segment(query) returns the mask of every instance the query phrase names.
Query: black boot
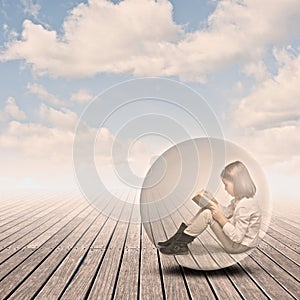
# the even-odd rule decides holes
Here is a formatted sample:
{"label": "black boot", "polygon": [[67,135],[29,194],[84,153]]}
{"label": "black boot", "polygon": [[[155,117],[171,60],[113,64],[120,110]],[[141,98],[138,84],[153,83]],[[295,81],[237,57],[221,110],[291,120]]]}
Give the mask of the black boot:
{"label": "black boot", "polygon": [[158,245],[160,247],[166,247],[170,245],[172,241],[176,239],[187,227],[188,226],[184,223],[181,223],[181,224],[176,233],[171,237],[167,240],[163,242],[158,242],[157,246]]}
{"label": "black boot", "polygon": [[171,242],[169,246],[160,249],[160,252],[167,255],[184,255],[188,254],[188,248],[187,244],[191,242],[195,239],[195,237],[188,235],[183,232],[178,236],[178,237]]}

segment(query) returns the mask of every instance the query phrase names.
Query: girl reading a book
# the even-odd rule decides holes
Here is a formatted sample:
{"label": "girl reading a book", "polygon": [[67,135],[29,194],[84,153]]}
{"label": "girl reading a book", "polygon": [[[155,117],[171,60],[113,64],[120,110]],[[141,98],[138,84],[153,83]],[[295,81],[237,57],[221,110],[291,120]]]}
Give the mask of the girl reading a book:
{"label": "girl reading a book", "polygon": [[209,226],[223,246],[226,252],[231,253],[242,253],[254,247],[258,244],[260,224],[261,224],[261,213],[257,202],[255,198],[256,188],[245,165],[238,160],[227,165],[221,173],[221,178],[227,193],[233,197],[230,204],[226,207],[219,204],[215,198],[211,196],[211,200],[207,206],[203,208],[192,218],[188,224],[182,223],[177,232],[167,241],[158,243],[161,253],[172,255],[188,254],[188,248],[187,244],[190,243]]}

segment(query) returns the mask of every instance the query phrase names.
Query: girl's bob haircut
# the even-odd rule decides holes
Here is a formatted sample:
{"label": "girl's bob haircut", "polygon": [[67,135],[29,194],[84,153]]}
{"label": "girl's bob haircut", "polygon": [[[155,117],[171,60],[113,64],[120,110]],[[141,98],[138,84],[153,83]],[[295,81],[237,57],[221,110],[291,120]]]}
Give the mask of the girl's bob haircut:
{"label": "girl's bob haircut", "polygon": [[229,164],[225,167],[221,173],[221,178],[227,179],[228,180],[233,183],[234,195],[237,198],[241,199],[245,197],[250,198],[254,196],[256,192],[256,188],[254,183],[250,176],[250,175],[246,167],[243,163],[239,161],[236,161]]}

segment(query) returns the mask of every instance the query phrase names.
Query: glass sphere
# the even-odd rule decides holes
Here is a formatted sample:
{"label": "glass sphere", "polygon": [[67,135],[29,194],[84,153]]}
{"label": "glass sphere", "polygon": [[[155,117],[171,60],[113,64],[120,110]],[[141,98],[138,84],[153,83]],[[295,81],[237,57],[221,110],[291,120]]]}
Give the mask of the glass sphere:
{"label": "glass sphere", "polygon": [[[263,170],[257,161],[241,147],[231,142],[215,138],[199,138],[188,140],[171,147],[154,161],[145,178],[140,196],[140,209],[143,226],[149,238],[156,247],[158,242],[168,240],[176,231],[182,222],[187,223],[197,214],[201,208],[191,200],[201,189],[207,190],[224,206],[228,205],[233,197],[226,193],[220,175],[225,166],[234,161],[241,161],[246,167],[256,187],[256,193],[254,197],[257,199],[261,216],[261,224],[259,230],[259,239],[263,238],[268,228],[271,217],[271,205],[268,185]],[[227,267],[234,264],[249,255],[254,248],[239,254],[227,253],[209,226],[188,245],[189,251],[187,255],[175,255],[177,262],[184,267],[201,270],[214,270]]]}

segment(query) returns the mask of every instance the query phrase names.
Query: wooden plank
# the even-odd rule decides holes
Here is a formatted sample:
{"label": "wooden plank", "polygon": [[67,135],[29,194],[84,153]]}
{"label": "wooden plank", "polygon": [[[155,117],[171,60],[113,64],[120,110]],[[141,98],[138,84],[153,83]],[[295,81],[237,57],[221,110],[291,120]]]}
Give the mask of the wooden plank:
{"label": "wooden plank", "polygon": [[298,238],[295,240],[293,240],[288,237],[284,235],[284,233],[278,231],[273,229],[273,227],[269,227],[267,234],[268,235],[277,240],[294,251],[298,254],[300,254],[300,250],[299,243],[297,242],[299,238]]}
{"label": "wooden plank", "polygon": [[208,273],[208,277],[215,293],[218,299],[241,299],[241,295],[239,291],[235,289],[234,285],[232,283],[225,274],[223,270],[213,270],[215,271],[211,271]]}
{"label": "wooden plank", "polygon": [[116,299],[137,299],[139,291],[138,284],[139,280],[140,258],[140,245],[141,243],[140,238],[141,228],[141,224],[136,224],[130,223],[129,227],[125,247],[125,249],[121,264],[117,282],[113,298]]}
{"label": "wooden plank", "polygon": [[92,225],[89,229],[79,241],[76,245],[76,247],[73,247],[70,252],[54,273],[46,284],[42,288],[36,296],[36,299],[56,299],[63,294],[66,287],[81,266],[85,259],[88,254],[90,248],[108,221],[108,217],[102,214],[100,214]]}
{"label": "wooden plank", "polygon": [[[130,221],[130,217],[127,222],[118,222],[115,230],[112,237],[111,242],[107,250],[103,261],[98,272],[97,273],[89,294],[87,299],[99,299],[100,297],[106,299],[110,299],[113,295],[115,286],[117,282],[118,277],[118,273],[121,265],[125,247]],[[134,205],[125,205],[125,206],[121,213],[121,218],[123,221],[126,216],[131,216],[132,208],[133,210]],[[127,199],[127,202],[132,203],[131,199]]]}
{"label": "wooden plank", "polygon": [[100,215],[95,222],[88,231],[79,241],[74,248],[72,248],[70,252],[67,256],[55,271],[51,277],[38,293],[35,299],[58,299],[59,295],[63,294],[65,288],[72,279],[76,270],[79,269],[86,256],[87,255],[91,245],[96,237],[98,236],[101,230],[108,220],[106,216]]}
{"label": "wooden plank", "polygon": [[261,289],[259,285],[257,285],[241,267],[239,264],[235,264],[225,269],[224,270],[225,273],[238,290],[240,295],[241,295],[241,298],[246,299],[268,299],[268,297],[266,293]]}
{"label": "wooden plank", "polygon": [[36,214],[53,205],[60,202],[57,199],[54,201],[48,198],[43,201],[42,201],[37,204],[33,202],[28,202],[26,206],[20,207],[17,208],[17,211],[13,211],[9,213],[5,213],[1,218],[0,225],[0,233],[2,233],[9,228],[10,228],[14,226],[27,218]]}
{"label": "wooden plank", "polygon": [[74,203],[67,203],[66,205],[60,208],[60,210],[55,210],[52,215],[50,215],[48,220],[35,229],[29,232],[11,244],[6,248],[2,249],[0,253],[0,257],[1,265],[6,260],[14,255],[13,258],[15,263],[20,262],[20,259],[26,259],[21,256],[15,256],[24,247],[36,249],[43,244],[62,227],[71,219],[82,209],[88,205],[84,204],[74,206]]}
{"label": "wooden plank", "polygon": [[[105,249],[90,248],[86,257],[80,266],[79,270],[63,292],[59,299],[66,299],[70,300],[77,299],[85,299],[86,295],[89,290],[93,277],[97,270],[99,264],[102,260],[105,253]],[[51,295],[51,290],[49,298],[37,298],[42,300],[47,299],[53,299]],[[104,236],[102,238],[110,238]],[[102,236],[100,232],[100,236]]]}
{"label": "wooden plank", "polygon": [[300,274],[299,269],[300,271],[299,265],[292,261],[283,254],[276,249],[272,247],[266,243],[262,241],[259,245],[258,248],[264,255],[268,256],[268,258],[273,260],[274,264],[281,266],[281,267],[298,281],[300,280]]}
{"label": "wooden plank", "polygon": [[216,299],[216,297],[213,290],[210,282],[207,276],[207,273],[202,271],[194,270],[186,268],[183,268],[184,276],[185,276],[192,299]]}
{"label": "wooden plank", "polygon": [[299,254],[294,251],[276,239],[271,236],[267,235],[266,234],[263,240],[264,242],[265,243],[272,247],[285,256],[290,260],[297,264],[299,267],[300,265],[300,258]]}
{"label": "wooden plank", "polygon": [[160,258],[162,266],[162,270],[165,294],[167,299],[190,299],[190,293],[185,283],[184,272],[183,274],[182,268],[174,259],[172,256],[160,255]]}
{"label": "wooden plank", "polygon": [[293,207],[291,210],[282,212],[282,211],[277,210],[273,211],[273,216],[277,218],[279,218],[283,220],[292,224],[293,225],[298,227],[299,229],[300,224],[300,220],[299,213],[296,212],[298,211],[294,211]]}
{"label": "wooden plank", "polygon": [[[166,299],[166,296],[164,286],[164,280],[162,272],[162,267],[160,254],[155,246],[157,239],[159,242],[157,235],[159,232],[152,228],[155,227],[155,222],[151,222],[151,216],[148,205],[143,208],[143,219],[142,217],[143,224],[141,250],[141,257],[140,280],[140,299],[152,299],[152,294],[155,299]],[[164,236],[162,233],[161,238]],[[148,199],[151,201],[153,199]]]}
{"label": "wooden plank", "polygon": [[[280,286],[282,287],[292,295],[296,299],[300,299],[299,281],[292,276],[285,270],[284,265],[281,267],[267,256],[263,253],[257,249],[255,249],[250,256],[255,262],[259,264],[259,266],[263,269],[277,282],[276,286]],[[299,269],[298,267],[298,271],[299,273]],[[279,261],[279,256],[278,259]]]}
{"label": "wooden plank", "polygon": [[[81,262],[79,268],[74,275],[72,273],[72,280],[63,290],[61,295],[61,299],[76,299],[76,297],[79,299],[84,299],[90,288],[91,283],[96,272],[104,257],[106,249],[105,247],[110,243],[111,237],[115,229],[116,224],[116,220],[109,219],[101,230],[99,234],[96,239],[100,239],[104,243],[106,243],[104,248],[93,248],[92,246],[89,248],[85,258]],[[44,299],[43,297],[39,299]]]}
{"label": "wooden plank", "polygon": [[283,299],[287,300],[290,299],[294,299],[291,295],[287,293],[285,289],[284,289],[274,280],[272,276],[264,270],[250,257],[247,257],[239,263],[252,279],[260,288],[262,290],[272,299]]}
{"label": "wooden plank", "polygon": [[34,272],[30,274],[30,276],[16,291],[11,297],[10,299],[32,299],[32,295],[34,296],[38,293],[40,289],[67,256],[73,247],[76,247],[78,241],[96,219],[99,214],[96,210],[91,210],[91,213],[87,215],[75,230],[57,247],[56,251],[51,252],[38,268]]}
{"label": "wooden plank", "polygon": [[282,221],[295,227],[298,229],[300,229],[300,220],[298,221],[292,218],[290,218],[284,215],[277,215],[276,213],[275,217],[277,218],[281,218],[279,219],[282,220]]}
{"label": "wooden plank", "polygon": [[[13,291],[38,267],[40,263],[60,245],[76,228],[82,222],[84,217],[85,217],[93,211],[92,207],[88,207],[81,212],[56,234],[50,239],[41,247],[34,251],[32,255],[15,268],[6,276],[1,280],[0,298],[3,298]],[[14,263],[10,260],[6,262],[11,262],[12,265]]]}
{"label": "wooden plank", "polygon": [[[299,242],[299,235],[296,234],[291,232],[290,231],[283,228],[277,225],[276,223],[272,222],[269,229],[271,229],[280,233],[280,234],[293,241],[295,241],[295,243],[297,247],[297,252],[300,253],[299,250],[299,245],[300,247],[298,240]],[[268,232],[269,234],[269,231]]]}
{"label": "wooden plank", "polygon": [[[40,235],[34,238],[26,247],[31,248],[36,248],[40,247],[52,237],[57,231],[61,225],[58,224],[54,221],[60,222],[61,220],[66,224],[73,219],[75,213],[80,211],[88,207],[94,208],[91,205],[85,201],[78,201],[78,203],[67,203],[67,206],[56,212],[55,218],[53,218],[54,222],[52,222],[53,226],[47,228],[47,230],[45,231]],[[45,229],[47,227],[46,223],[45,225]]]}
{"label": "wooden plank", "polygon": [[[164,286],[164,290],[166,298],[173,299],[177,297],[177,299],[190,299],[189,291],[186,286],[185,283],[184,275],[180,266],[174,259],[174,256],[160,255],[159,252],[162,271],[163,280]],[[152,222],[151,226],[152,233],[155,240],[155,244],[159,241],[165,240],[168,237],[166,233],[166,229],[162,220],[156,222]],[[157,211],[153,212],[148,212],[151,219],[151,214],[153,213],[161,218],[161,213],[163,213],[163,207],[159,201],[155,207]],[[153,195],[153,199],[159,199],[157,195]],[[175,226],[173,223],[173,229]]]}
{"label": "wooden plank", "polygon": [[[164,285],[164,291],[166,298],[173,299],[190,299],[189,291],[186,286],[185,281],[184,274],[180,266],[173,256],[164,255],[159,252],[159,259],[161,263],[162,273],[162,277]],[[150,225],[154,239],[156,245],[158,241],[164,241],[168,236],[166,232],[170,230],[170,225],[172,229],[173,234],[175,230],[175,226],[171,220],[166,224],[165,220],[161,220],[161,217],[164,212],[165,207],[160,203],[162,202],[157,202],[156,211],[149,212],[149,215],[154,214],[160,219],[156,222],[152,222]],[[153,195],[152,198],[155,199],[159,199],[159,195]]]}
{"label": "wooden plank", "polygon": [[55,198],[56,199],[64,198],[64,197],[68,198],[72,194],[70,193],[54,193],[56,194],[50,193],[28,193],[24,194],[16,194],[15,196],[11,196],[10,203],[8,206],[2,207],[0,203],[0,219],[6,218],[12,215],[13,214],[22,214],[25,209],[29,208],[38,207],[43,205],[48,202],[53,202]]}
{"label": "wooden plank", "polygon": [[[56,234],[73,219],[81,212],[89,206],[85,205],[80,205],[77,207],[71,209],[73,210],[65,211],[63,215],[59,214],[49,221],[53,221],[50,227],[46,227],[44,230],[45,232],[37,230],[38,233],[42,233],[42,236],[46,233],[48,236],[40,246],[41,246],[45,243],[52,237]],[[23,248],[27,246],[27,248],[31,248],[30,246],[31,240],[35,241],[39,239],[40,236],[32,236],[30,239],[30,235],[26,235],[21,239],[16,242],[12,247],[6,248],[1,251],[2,265],[7,267],[0,269],[0,279],[3,274],[3,270],[9,270],[8,264],[9,266],[11,263],[5,261],[5,258],[11,254],[14,255],[10,257],[12,257],[16,266],[19,263],[24,259],[19,251]],[[3,258],[5,262],[3,264]]]}
{"label": "wooden plank", "polygon": [[102,297],[105,299],[109,299],[112,297],[119,267],[122,260],[124,245],[126,239],[128,224],[123,222],[119,222],[113,235],[110,246],[108,248],[98,273],[97,274],[88,298],[89,299],[98,299]]}
{"label": "wooden plank", "polygon": [[83,299],[89,295],[98,273],[101,267],[103,261],[109,248],[118,224],[117,220],[113,219],[109,219],[95,240],[92,244],[85,258],[71,281],[61,295],[61,299],[72,299],[76,298]]}
{"label": "wooden plank", "polygon": [[[259,298],[257,299],[268,297],[267,293],[264,290],[257,282],[252,280],[252,276],[243,268],[241,268],[241,264],[239,263],[242,259],[240,259],[239,254],[231,254],[234,259],[236,259],[237,263],[225,269],[216,272],[220,272],[224,271],[230,281],[233,285],[236,290],[241,297],[245,297],[251,292],[252,297]],[[217,286],[217,288],[213,282],[212,283],[215,287],[217,296],[223,298],[229,295],[218,294],[221,286]],[[217,243],[220,243],[215,236],[212,235]],[[242,258],[244,259],[247,258],[247,255],[243,255]],[[232,269],[238,271],[236,272],[232,272]],[[207,231],[212,234],[210,230]],[[234,292],[232,289],[231,293]],[[212,280],[214,279],[208,277]],[[247,285],[245,286],[246,281]]]}
{"label": "wooden plank", "polygon": [[0,195],[0,215],[2,215],[2,211],[6,210],[7,208],[14,207],[18,206],[18,205],[23,203],[23,200],[21,196],[17,197],[18,198],[7,195]]}
{"label": "wooden plank", "polygon": [[148,237],[144,229],[142,231],[141,257],[140,280],[139,295],[139,299],[151,300],[154,299],[163,299],[164,295],[164,290],[162,284],[161,269],[160,271],[161,266],[159,262],[158,250],[154,246]]}
{"label": "wooden plank", "polygon": [[18,195],[7,195],[3,197],[5,198],[0,198],[0,217],[7,214],[7,213],[12,212],[19,211],[28,205],[28,203],[33,203],[37,204],[39,199],[47,198],[50,195],[39,195],[38,200],[36,196],[32,195],[28,196],[29,195],[20,194]]}
{"label": "wooden plank", "polygon": [[[34,297],[41,299],[57,299],[61,296],[65,299],[97,299],[101,294],[101,299],[111,298],[118,299],[216,299],[251,299],[255,298],[262,299],[270,298],[295,299],[299,298],[299,255],[295,250],[299,249],[298,240],[286,236],[286,231],[298,237],[294,224],[279,220],[273,227],[260,244],[256,252],[239,263],[225,269],[211,272],[195,271],[180,267],[172,257],[160,255],[143,229],[141,237],[140,224],[130,224],[126,235],[128,223],[115,227],[114,226],[121,223],[103,216],[98,218],[92,223],[96,216],[95,212],[87,219],[82,215],[78,217],[76,222],[69,223],[76,214],[69,214],[63,218],[64,211],[62,207],[50,213],[53,218],[31,232],[32,227],[28,226],[27,235],[13,244],[11,249],[3,249],[4,253],[14,254],[0,267],[0,275],[3,271],[4,278],[0,279],[0,298],[6,297],[1,294],[3,289],[8,290],[8,277],[11,282],[12,299],[28,299]],[[153,222],[152,240],[156,241],[165,239],[166,235],[172,235],[184,218],[176,213],[171,218]],[[103,281],[107,272],[110,272],[107,281]],[[215,261],[222,258],[213,254]],[[163,208],[159,206],[159,212],[163,214]],[[66,206],[73,206],[72,200]],[[38,235],[48,228],[44,235]],[[86,207],[90,204],[86,203],[81,206]],[[213,250],[212,243],[210,248],[205,249]],[[62,217],[61,222],[56,223]]]}
{"label": "wooden plank", "polygon": [[0,237],[0,241],[4,240],[12,234],[16,234],[19,230],[23,230],[25,227],[29,226],[37,220],[43,217],[53,210],[67,202],[68,201],[64,201],[62,204],[59,200],[54,203],[52,203],[45,207],[43,207],[39,209],[24,215],[16,220],[13,221],[1,227],[2,231]]}
{"label": "wooden plank", "polygon": [[[0,212],[0,226],[4,225],[5,224],[10,220],[7,219],[11,219],[16,217],[14,216],[23,215],[24,213],[24,211],[30,210],[32,209],[32,205],[36,206],[38,209],[36,201],[28,201],[28,198],[27,201],[23,201],[21,200],[12,202],[10,206],[3,208],[3,206]],[[47,202],[45,200],[43,201],[45,202],[41,201],[40,206]]]}
{"label": "wooden plank", "polygon": [[21,227],[22,224],[13,227],[6,231],[5,235],[4,235],[2,240],[0,242],[0,249],[6,248],[8,247],[23,237],[28,235],[33,230],[40,227],[41,226],[50,219],[53,215],[54,214],[66,205],[68,205],[68,201],[65,201],[65,203],[52,207],[48,209],[47,209],[34,219],[27,220],[27,222],[24,222],[23,227]]}
{"label": "wooden plank", "polygon": [[299,237],[300,235],[300,227],[295,225],[293,225],[288,222],[287,221],[277,217],[273,217],[272,220],[272,225],[274,224],[294,234]]}

